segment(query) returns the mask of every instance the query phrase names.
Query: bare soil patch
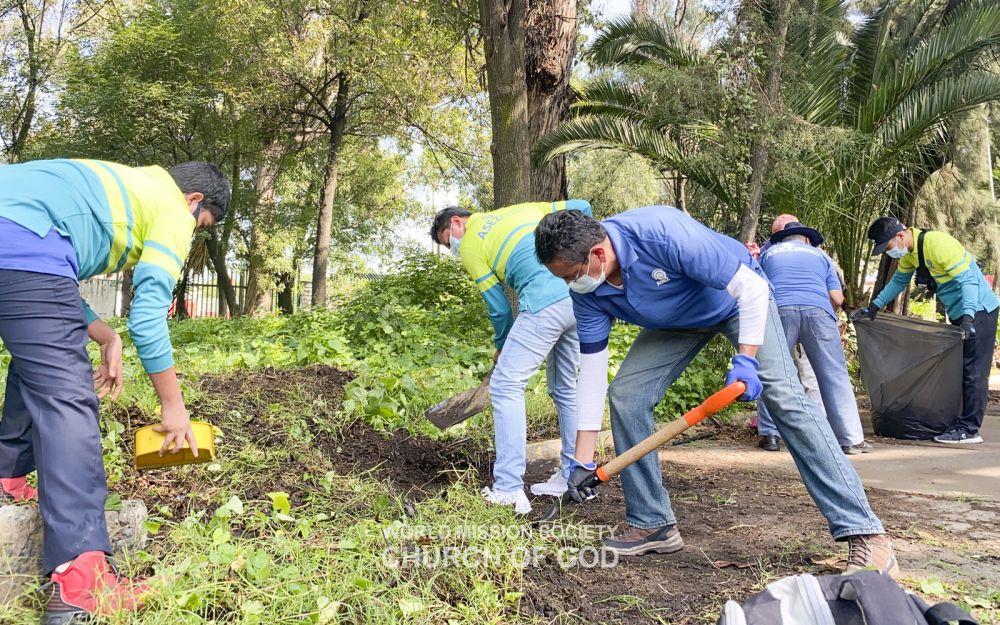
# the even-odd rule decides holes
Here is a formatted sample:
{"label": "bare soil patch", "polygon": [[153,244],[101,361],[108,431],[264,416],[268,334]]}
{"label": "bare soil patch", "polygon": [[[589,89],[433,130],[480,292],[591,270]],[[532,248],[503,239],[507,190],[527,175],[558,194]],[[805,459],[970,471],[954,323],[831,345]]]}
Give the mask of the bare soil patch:
{"label": "bare soil patch", "polygon": [[[714,623],[725,599],[741,600],[773,579],[803,572],[818,574],[837,573],[846,561],[846,545],[832,541],[825,523],[799,479],[761,472],[667,464],[663,475],[686,547],[676,554],[621,558],[614,568],[576,568],[563,571],[555,563],[527,571],[522,611],[558,623],[592,622],[628,624],[659,622],[673,624]],[[904,577],[935,576],[951,582],[967,581],[983,588],[1000,587],[1000,541],[1000,505],[984,502],[967,502],[870,489],[868,498],[894,540]],[[624,527],[624,503],[619,480],[611,481],[597,499],[572,509],[574,519],[592,525]],[[550,498],[535,499],[537,515],[547,510]],[[531,478],[545,479],[549,467],[535,467]],[[977,523],[972,534],[967,523],[970,513]]]}
{"label": "bare soil patch", "polygon": [[[300,369],[245,371],[201,377],[198,384],[206,397],[188,406],[193,416],[217,426],[223,434],[216,442],[219,458],[246,459],[247,469],[241,472],[241,495],[245,500],[266,499],[266,492],[286,491],[294,502],[308,495],[314,487],[301,478],[305,475],[322,475],[331,470],[341,474],[366,474],[389,483],[395,493],[418,500],[436,492],[451,482],[450,476],[472,469],[488,477],[489,454],[464,441],[438,441],[402,433],[381,433],[361,422],[344,423],[340,411],[344,386],[354,378],[353,373],[319,365]],[[174,519],[207,507],[218,490],[209,485],[214,481],[206,464],[160,471],[136,472],[130,469],[112,489],[124,498],[141,497],[154,514],[164,507]],[[133,430],[154,421],[134,406],[121,407],[114,416],[127,427],[122,437],[127,457],[132,457]]]}

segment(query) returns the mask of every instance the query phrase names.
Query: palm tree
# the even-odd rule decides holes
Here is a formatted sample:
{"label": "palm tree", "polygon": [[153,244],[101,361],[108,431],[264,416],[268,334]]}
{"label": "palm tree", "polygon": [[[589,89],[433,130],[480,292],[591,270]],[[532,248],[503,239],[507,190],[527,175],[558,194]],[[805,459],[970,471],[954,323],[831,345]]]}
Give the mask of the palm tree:
{"label": "palm tree", "polygon": [[581,91],[571,109],[573,117],[540,141],[534,149],[534,161],[541,164],[563,153],[602,148],[619,149],[645,157],[661,172],[673,172],[693,181],[730,208],[741,205],[739,186],[719,174],[714,166],[698,157],[700,149],[720,138],[721,128],[714,120],[676,113],[662,106],[662,98],[641,81],[619,71],[624,69],[636,74],[666,70],[699,71],[707,68],[707,59],[701,52],[682,43],[671,30],[645,16],[614,20],[599,35],[587,52],[587,58],[595,68],[613,71],[610,77],[595,79]]}
{"label": "palm tree", "polygon": [[[940,9],[934,0],[922,0],[909,4],[886,0],[855,29],[848,44],[838,44],[835,37],[825,35],[819,50],[803,47],[801,59],[812,59],[801,97],[788,99],[789,107],[808,122],[851,131],[854,139],[835,149],[818,152],[809,160],[817,198],[823,202],[826,225],[854,296],[861,294],[867,261],[866,227],[875,216],[889,212],[910,221],[913,198],[929,176],[946,162],[948,143],[946,121],[980,104],[1000,99],[1000,75],[995,55],[1000,51],[1000,4],[986,0],[953,0]],[[830,11],[846,11],[845,4],[831,0],[825,3]]]}
{"label": "palm tree", "polygon": [[[799,159],[805,166],[802,184],[793,189],[771,184],[767,189],[767,202],[811,219],[828,230],[847,279],[849,304],[861,293],[867,262],[866,226],[876,215],[891,211],[906,218],[915,195],[927,177],[947,159],[947,120],[985,102],[1000,100],[1000,74],[996,57],[1000,50],[1000,4],[993,0],[950,0],[942,9],[936,0],[917,0],[911,3],[887,0],[844,35],[848,3],[842,0],[813,0],[803,4],[809,18],[796,20],[789,30],[787,60],[798,71],[783,89],[784,106],[794,122],[825,134],[828,140],[804,147]],[[718,159],[699,159],[699,154],[732,130],[719,122],[695,116],[658,114],[657,94],[648,92],[642,77],[665,71],[695,70],[707,63],[705,55],[682,45],[670,28],[644,18],[616,20],[601,34],[587,53],[593,65],[613,71],[612,77],[596,81],[585,87],[573,109],[575,117],[537,144],[534,155],[538,163],[563,153],[594,148],[616,148],[642,155],[659,168],[679,171],[730,208],[738,208],[746,197],[745,180],[735,179]]]}

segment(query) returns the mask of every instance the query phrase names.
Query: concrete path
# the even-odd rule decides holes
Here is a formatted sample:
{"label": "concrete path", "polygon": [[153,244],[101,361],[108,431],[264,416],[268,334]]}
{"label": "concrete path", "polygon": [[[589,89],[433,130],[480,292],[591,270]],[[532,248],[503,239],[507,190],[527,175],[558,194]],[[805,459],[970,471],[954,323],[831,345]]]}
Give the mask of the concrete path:
{"label": "concrete path", "polygon": [[[982,434],[986,442],[978,445],[949,446],[930,442],[912,442],[878,438],[871,439],[877,448],[873,453],[849,456],[866,486],[905,492],[1000,501],[1000,407],[992,406],[984,421]],[[660,455],[668,468],[671,462],[688,465],[772,470],[795,474],[797,469],[787,451],[767,452],[757,449],[753,441],[717,441],[708,439],[661,450]],[[529,461],[558,458],[558,440],[529,445]],[[611,447],[609,438],[602,433],[607,441],[607,449]],[[870,434],[870,423],[865,423],[866,431]]]}
{"label": "concrete path", "polygon": [[[987,414],[982,432],[985,442],[979,445],[950,446],[929,442],[911,442],[879,438],[872,439],[877,448],[870,453],[848,457],[859,473],[866,486],[899,491],[935,495],[962,496],[1000,501],[1000,413]],[[667,449],[663,455],[665,461],[686,464],[710,464],[718,466],[769,468],[789,473],[797,472],[788,452],[763,452],[750,444],[734,443],[719,444],[708,440]]]}

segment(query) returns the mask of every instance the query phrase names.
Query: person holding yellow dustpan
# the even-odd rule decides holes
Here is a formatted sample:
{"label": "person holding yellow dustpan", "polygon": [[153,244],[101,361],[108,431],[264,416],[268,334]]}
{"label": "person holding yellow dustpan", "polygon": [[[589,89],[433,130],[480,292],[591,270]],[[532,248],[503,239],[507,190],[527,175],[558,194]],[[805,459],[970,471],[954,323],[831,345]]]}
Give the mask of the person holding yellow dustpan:
{"label": "person holding yellow dustpan", "polygon": [[[229,183],[216,166],[202,162],[183,163],[166,170],[159,167],[134,168],[104,161],[59,159],[0,166],[0,338],[11,355],[0,430],[0,500],[38,498],[44,526],[43,566],[52,583],[42,625],[64,625],[81,622],[92,614],[137,609],[148,584],[119,576],[106,559],[111,550],[104,514],[107,487],[101,452],[98,399],[119,394],[123,384],[121,338],[80,299],[78,280],[134,267],[134,293],[128,327],[142,363],[161,401],[163,422],[156,428],[165,436],[159,453],[177,453],[188,444],[194,454],[198,448],[174,369],[166,314],[195,229],[209,227],[224,218],[232,197]],[[94,373],[86,349],[88,337],[100,345],[101,364]],[[38,493],[26,486],[25,476],[33,470],[38,472]]]}

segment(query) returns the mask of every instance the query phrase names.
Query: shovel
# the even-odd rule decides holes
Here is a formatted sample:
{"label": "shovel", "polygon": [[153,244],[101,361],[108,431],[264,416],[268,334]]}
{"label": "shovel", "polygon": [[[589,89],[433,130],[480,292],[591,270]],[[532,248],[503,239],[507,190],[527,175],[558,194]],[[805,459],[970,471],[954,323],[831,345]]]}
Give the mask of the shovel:
{"label": "shovel", "polygon": [[[712,395],[703,402],[682,416],[670,422],[659,430],[609,462],[599,467],[587,477],[581,486],[591,488],[608,481],[645,455],[655,450],[709,416],[725,408],[746,392],[746,385],[742,382],[735,382]],[[551,521],[558,517],[564,507],[575,502],[568,490],[553,505],[549,512],[538,521],[542,522]]]}
{"label": "shovel", "polygon": [[438,428],[443,431],[485,410],[490,404],[488,389],[494,367],[491,368],[479,386],[465,391],[438,404],[425,411],[425,416]]}

